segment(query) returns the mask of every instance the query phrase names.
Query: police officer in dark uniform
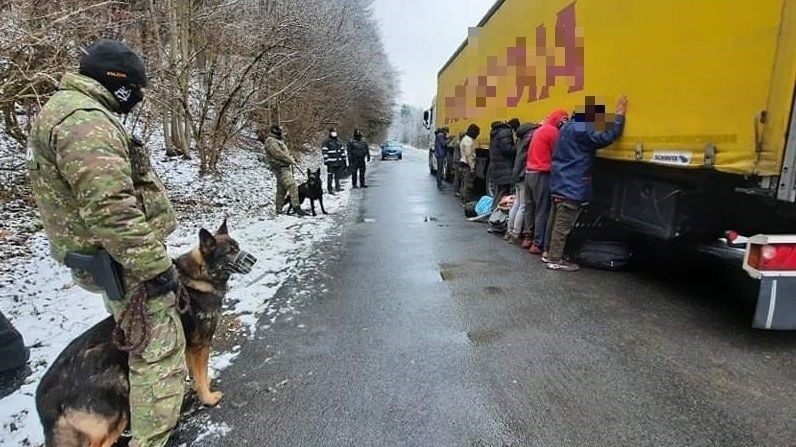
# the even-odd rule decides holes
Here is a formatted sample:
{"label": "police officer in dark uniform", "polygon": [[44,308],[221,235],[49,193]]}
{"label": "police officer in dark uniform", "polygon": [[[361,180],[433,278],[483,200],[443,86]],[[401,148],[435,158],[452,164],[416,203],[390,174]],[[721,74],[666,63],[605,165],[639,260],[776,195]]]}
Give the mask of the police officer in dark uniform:
{"label": "police officer in dark uniform", "polygon": [[357,188],[357,182],[359,178],[360,187],[367,188],[365,181],[366,161],[370,162],[370,156],[369,145],[363,138],[362,132],[357,128],[354,132],[353,140],[348,143],[347,149],[349,164],[351,168],[353,188]]}
{"label": "police officer in dark uniform", "polygon": [[[340,179],[346,166],[346,155],[343,149],[343,145],[340,141],[337,132],[335,128],[330,128],[328,137],[323,144],[322,152],[327,171],[327,189],[329,194],[334,195],[334,191],[340,192],[341,190],[340,183]],[[334,181],[335,186],[334,190],[332,186]]]}

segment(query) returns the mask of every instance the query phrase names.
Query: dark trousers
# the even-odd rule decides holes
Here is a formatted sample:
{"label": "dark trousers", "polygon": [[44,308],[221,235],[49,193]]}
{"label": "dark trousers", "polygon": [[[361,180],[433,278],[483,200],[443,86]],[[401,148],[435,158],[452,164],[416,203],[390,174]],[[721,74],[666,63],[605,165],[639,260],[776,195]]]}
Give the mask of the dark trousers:
{"label": "dark trousers", "polygon": [[461,174],[461,170],[459,167],[460,163],[457,159],[454,163],[453,176],[454,176],[453,183],[453,191],[461,196],[462,178]]}
{"label": "dark trousers", "polygon": [[524,188],[525,188],[525,197],[526,209],[524,230],[528,234],[532,234],[534,244],[545,250],[549,248],[546,243],[546,236],[550,211],[550,174],[547,172],[531,171],[526,171]]}
{"label": "dark trousers", "polygon": [[361,186],[365,186],[365,182],[366,162],[364,158],[360,159],[354,159],[351,163],[352,183],[355,188],[358,184],[357,182],[359,178],[359,183]]}
{"label": "dark trousers", "polygon": [[340,179],[342,172],[343,168],[340,166],[327,166],[327,188],[328,192],[332,193],[333,183],[335,189],[339,191],[340,189]]}
{"label": "dark trousers", "polygon": [[551,214],[547,231],[549,242],[548,257],[553,262],[560,261],[563,257],[568,236],[571,232],[578,218],[582,208],[582,203],[561,198],[553,197],[552,199]]}
{"label": "dark trousers", "polygon": [[472,172],[467,164],[461,163],[458,169],[461,185],[460,191],[462,203],[466,203],[475,200],[474,193],[474,185],[475,175],[473,171]]}
{"label": "dark trousers", "polygon": [[436,172],[437,188],[441,189],[444,185],[442,184],[445,174],[445,162],[446,156],[439,157],[441,156],[436,156],[437,166]]}

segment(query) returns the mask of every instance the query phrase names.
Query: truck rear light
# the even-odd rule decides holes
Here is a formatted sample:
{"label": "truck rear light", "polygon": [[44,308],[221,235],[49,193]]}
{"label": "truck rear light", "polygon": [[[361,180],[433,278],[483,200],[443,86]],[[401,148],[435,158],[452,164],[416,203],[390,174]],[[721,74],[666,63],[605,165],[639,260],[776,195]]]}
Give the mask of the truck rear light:
{"label": "truck rear light", "polygon": [[749,243],[746,264],[752,268],[759,271],[796,271],[796,243],[782,243],[760,244]]}

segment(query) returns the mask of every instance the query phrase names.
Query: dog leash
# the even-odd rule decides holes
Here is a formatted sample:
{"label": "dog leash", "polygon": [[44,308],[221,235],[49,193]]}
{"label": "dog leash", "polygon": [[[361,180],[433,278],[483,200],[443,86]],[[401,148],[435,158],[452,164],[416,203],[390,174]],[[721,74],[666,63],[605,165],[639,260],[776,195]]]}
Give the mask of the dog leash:
{"label": "dog leash", "polygon": [[[136,355],[141,353],[149,343],[149,318],[146,305],[146,301],[148,297],[145,287],[139,287],[137,291],[133,296],[128,304],[122,312],[118,321],[112,332],[112,342],[116,348],[123,352]],[[176,306],[179,313],[184,315],[190,308],[190,301],[188,293],[183,284],[179,283],[175,292]],[[141,334],[137,340],[133,341],[128,341],[128,335],[133,333],[133,329],[137,324],[140,328]]]}

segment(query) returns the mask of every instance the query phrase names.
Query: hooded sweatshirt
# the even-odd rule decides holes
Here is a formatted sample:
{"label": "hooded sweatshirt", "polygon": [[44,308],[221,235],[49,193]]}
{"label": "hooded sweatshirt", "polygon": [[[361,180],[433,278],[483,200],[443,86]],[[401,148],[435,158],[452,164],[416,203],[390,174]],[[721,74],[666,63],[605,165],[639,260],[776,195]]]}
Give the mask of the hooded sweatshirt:
{"label": "hooded sweatshirt", "polygon": [[553,152],[558,136],[560,124],[568,117],[567,111],[560,109],[552,111],[544,121],[541,127],[534,132],[532,140],[528,149],[529,153],[527,158],[526,169],[530,171],[545,172],[550,172]]}

